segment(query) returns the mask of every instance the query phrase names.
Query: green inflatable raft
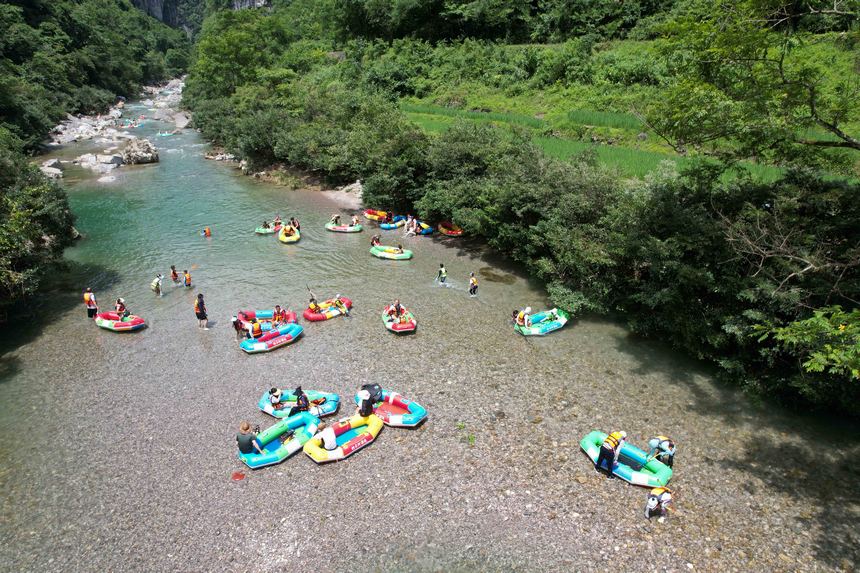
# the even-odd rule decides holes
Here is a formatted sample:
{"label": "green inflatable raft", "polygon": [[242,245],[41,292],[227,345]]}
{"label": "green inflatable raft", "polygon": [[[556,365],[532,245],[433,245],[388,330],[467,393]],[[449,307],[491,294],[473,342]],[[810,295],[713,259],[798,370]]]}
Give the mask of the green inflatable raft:
{"label": "green inflatable raft", "polygon": [[413,254],[411,250],[401,250],[395,247],[380,245],[370,247],[370,254],[379,258],[395,260],[407,260],[412,258]]}
{"label": "green inflatable raft", "polygon": [[[648,460],[648,453],[628,443],[624,442],[621,446],[617,461],[612,468],[613,475],[632,484],[652,488],[665,486],[671,478],[673,472],[671,468],[656,459]],[[582,450],[591,458],[592,462],[596,464],[599,454],[600,448],[607,436],[606,433],[595,430],[586,435],[580,442]]]}

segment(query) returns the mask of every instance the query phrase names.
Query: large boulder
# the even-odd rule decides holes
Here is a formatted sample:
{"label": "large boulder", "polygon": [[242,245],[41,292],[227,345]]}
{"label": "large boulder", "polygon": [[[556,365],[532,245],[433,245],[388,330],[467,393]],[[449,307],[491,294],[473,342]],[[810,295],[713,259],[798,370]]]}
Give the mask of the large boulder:
{"label": "large boulder", "polygon": [[46,167],[42,166],[44,167],[40,167],[41,172],[46,176],[53,179],[58,179],[63,177],[63,172],[61,169],[50,167]]}
{"label": "large boulder", "polygon": [[173,120],[177,128],[182,129],[186,128],[189,124],[191,120],[187,112],[179,112],[173,116]]}
{"label": "large boulder", "polygon": [[148,139],[134,139],[129,141],[123,151],[122,156],[125,164],[141,164],[154,163],[159,161],[158,150]]}
{"label": "large boulder", "polygon": [[52,158],[47,160],[42,163],[42,167],[47,168],[52,168],[61,170],[63,169],[62,164],[60,160],[56,158]]}
{"label": "large boulder", "polygon": [[123,156],[118,154],[108,153],[110,154],[101,154],[97,155],[97,159],[98,163],[104,164],[123,165]]}

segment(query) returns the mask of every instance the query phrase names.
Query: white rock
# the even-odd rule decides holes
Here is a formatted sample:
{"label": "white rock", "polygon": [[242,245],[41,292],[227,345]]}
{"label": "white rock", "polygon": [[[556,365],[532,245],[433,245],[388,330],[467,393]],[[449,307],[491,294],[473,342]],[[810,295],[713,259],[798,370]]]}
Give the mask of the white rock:
{"label": "white rock", "polygon": [[100,183],[108,183],[116,181],[116,177],[112,175],[106,175],[101,177],[96,180]]}
{"label": "white rock", "polygon": [[48,177],[54,179],[63,178],[63,173],[61,169],[50,167],[40,167],[41,172]]}
{"label": "white rock", "polygon": [[116,154],[101,154],[97,156],[97,161],[102,164],[106,164],[123,165],[123,156]]}
{"label": "white rock", "polygon": [[60,160],[56,158],[52,158],[47,160],[42,163],[42,167],[47,168],[52,168],[62,170],[62,164]]}

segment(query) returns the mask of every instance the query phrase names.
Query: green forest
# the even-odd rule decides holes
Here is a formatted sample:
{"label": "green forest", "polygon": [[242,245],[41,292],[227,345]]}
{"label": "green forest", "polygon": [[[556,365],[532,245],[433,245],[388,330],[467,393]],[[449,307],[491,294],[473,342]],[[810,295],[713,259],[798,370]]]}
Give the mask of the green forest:
{"label": "green forest", "polygon": [[[260,169],[281,165],[311,173],[335,185],[362,179],[366,206],[415,213],[430,222],[450,219],[543,282],[553,303],[577,313],[599,313],[624,319],[635,333],[661,340],[714,365],[725,378],[757,394],[791,405],[860,413],[860,105],[860,2],[851,0],[797,2],[765,0],[636,0],[621,2],[569,0],[273,0],[271,8],[232,11],[229,2],[208,0],[205,19],[192,48],[184,35],[142,15],[126,0],[43,1],[0,5],[3,86],[0,112],[4,195],[0,241],[4,297],[11,301],[32,292],[45,265],[58,259],[72,220],[63,194],[25,166],[25,158],[65,113],[99,109],[140,86],[189,71],[184,98],[204,136]],[[37,228],[22,223],[36,211],[44,215]]]}
{"label": "green forest", "polygon": [[65,194],[55,183],[47,180],[27,157],[38,151],[50,130],[69,114],[104,111],[120,96],[136,96],[141,85],[171,78],[184,72],[190,60],[190,45],[184,33],[161,24],[134,8],[128,0],[15,0],[0,4],[0,192],[0,313],[36,292],[43,276],[60,261],[64,247],[71,243],[73,218]]}

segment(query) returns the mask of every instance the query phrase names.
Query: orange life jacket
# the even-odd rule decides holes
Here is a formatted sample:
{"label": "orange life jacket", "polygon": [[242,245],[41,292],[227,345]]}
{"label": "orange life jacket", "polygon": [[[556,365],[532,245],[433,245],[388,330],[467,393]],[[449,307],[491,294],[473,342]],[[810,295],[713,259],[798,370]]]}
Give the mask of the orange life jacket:
{"label": "orange life jacket", "polygon": [[281,311],[275,312],[273,316],[273,320],[279,322],[286,322],[287,318],[287,314],[285,310],[282,309]]}
{"label": "orange life jacket", "polygon": [[179,277],[177,271],[173,270],[171,270],[171,278],[173,281],[177,281]]}
{"label": "orange life jacket", "polygon": [[195,313],[200,313],[202,309],[200,307],[200,301],[201,300],[197,299],[194,304],[194,307]]}
{"label": "orange life jacket", "polygon": [[262,330],[261,326],[259,322],[256,322],[252,324],[252,335],[255,339],[256,338],[262,335]]}
{"label": "orange life jacket", "polygon": [[94,297],[92,293],[84,293],[83,298],[83,299],[85,303],[88,308],[95,308],[95,302]]}
{"label": "orange life jacket", "polygon": [[185,273],[184,276],[185,286],[190,286],[191,284],[191,277],[190,273]]}
{"label": "orange life jacket", "polygon": [[607,446],[614,450],[618,448],[623,438],[620,432],[613,432],[607,436],[603,443],[603,446]]}
{"label": "orange life jacket", "polygon": [[205,227],[207,228],[204,228],[204,234],[206,237],[210,237],[211,235],[211,230],[209,227]]}

